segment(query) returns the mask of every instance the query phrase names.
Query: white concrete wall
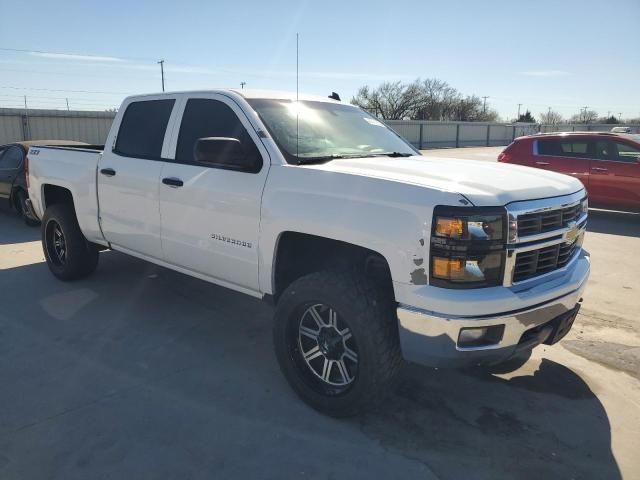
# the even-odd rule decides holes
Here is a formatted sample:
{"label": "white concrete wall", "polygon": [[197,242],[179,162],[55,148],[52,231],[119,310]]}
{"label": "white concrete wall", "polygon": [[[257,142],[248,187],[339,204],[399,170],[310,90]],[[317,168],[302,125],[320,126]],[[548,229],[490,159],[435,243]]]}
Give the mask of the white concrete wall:
{"label": "white concrete wall", "polygon": [[81,141],[93,144],[104,144],[115,114],[111,112],[67,111],[60,110],[10,109],[0,109],[0,144],[9,143],[22,140],[72,140]]}

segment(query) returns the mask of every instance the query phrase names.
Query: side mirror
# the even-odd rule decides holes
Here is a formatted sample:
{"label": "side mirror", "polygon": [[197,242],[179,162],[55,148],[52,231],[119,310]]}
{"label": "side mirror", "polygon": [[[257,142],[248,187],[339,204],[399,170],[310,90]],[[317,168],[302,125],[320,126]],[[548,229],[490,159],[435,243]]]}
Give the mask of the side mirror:
{"label": "side mirror", "polygon": [[240,141],[236,138],[222,137],[205,137],[197,140],[194,146],[194,158],[197,162],[216,164],[218,165],[241,169],[249,167],[251,163],[244,150]]}

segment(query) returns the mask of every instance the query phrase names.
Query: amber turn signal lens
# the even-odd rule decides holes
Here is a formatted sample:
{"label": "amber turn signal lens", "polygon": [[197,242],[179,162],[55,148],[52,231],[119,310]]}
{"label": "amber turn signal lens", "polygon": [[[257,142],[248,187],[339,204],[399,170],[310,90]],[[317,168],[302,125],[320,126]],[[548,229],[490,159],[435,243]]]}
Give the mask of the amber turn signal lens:
{"label": "amber turn signal lens", "polygon": [[459,239],[463,237],[464,233],[464,220],[457,218],[436,217],[436,227],[435,231],[437,235],[451,238],[455,239]]}
{"label": "amber turn signal lens", "polygon": [[461,259],[454,259],[438,257],[433,257],[433,275],[436,277],[446,279],[455,279],[464,276],[465,260]]}

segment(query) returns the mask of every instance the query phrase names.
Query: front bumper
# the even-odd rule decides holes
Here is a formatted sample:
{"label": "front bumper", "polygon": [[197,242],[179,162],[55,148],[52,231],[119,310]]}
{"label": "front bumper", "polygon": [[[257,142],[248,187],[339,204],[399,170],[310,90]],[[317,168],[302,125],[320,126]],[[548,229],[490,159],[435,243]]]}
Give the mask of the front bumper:
{"label": "front bumper", "polygon": [[[541,302],[530,303],[534,298],[528,297],[528,307],[492,314],[470,315],[448,315],[406,305],[401,303],[397,310],[401,348],[404,359],[420,364],[435,367],[460,367],[486,364],[495,364],[505,361],[519,351],[529,350],[545,340],[544,335],[524,335],[526,332],[544,332],[544,326],[574,309],[581,298],[589,275],[589,258],[582,255],[570,274],[573,287],[569,292],[555,289],[561,295],[549,300],[549,290],[540,295]],[[495,344],[476,347],[461,348],[458,344],[459,331],[464,328],[472,328],[504,325],[504,332],[500,341]],[[456,291],[454,295],[462,295],[461,291]],[[457,300],[464,301],[464,297]]]}

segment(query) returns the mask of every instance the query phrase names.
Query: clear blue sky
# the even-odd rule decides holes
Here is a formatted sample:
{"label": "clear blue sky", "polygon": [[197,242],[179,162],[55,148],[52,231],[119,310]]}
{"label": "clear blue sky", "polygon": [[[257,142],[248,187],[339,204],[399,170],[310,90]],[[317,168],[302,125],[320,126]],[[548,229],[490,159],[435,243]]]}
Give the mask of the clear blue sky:
{"label": "clear blue sky", "polygon": [[375,86],[385,80],[410,81],[418,77],[435,77],[445,80],[464,94],[489,95],[488,104],[506,118],[514,117],[519,102],[535,115],[551,106],[567,117],[586,105],[602,114],[622,112],[622,118],[640,117],[640,0],[583,1],[427,1],[423,0],[311,1],[131,1],[110,0],[101,2],[0,0],[3,21],[0,30],[0,48],[26,50],[22,52],[0,50],[0,106],[20,106],[26,93],[29,106],[63,108],[67,97],[73,109],[102,109],[117,105],[126,94],[160,91],[160,75],[155,60],[165,58],[167,90],[239,86],[245,80],[248,88],[295,89],[295,34],[300,32],[301,91],[325,95],[335,90],[348,100],[362,84]]}

